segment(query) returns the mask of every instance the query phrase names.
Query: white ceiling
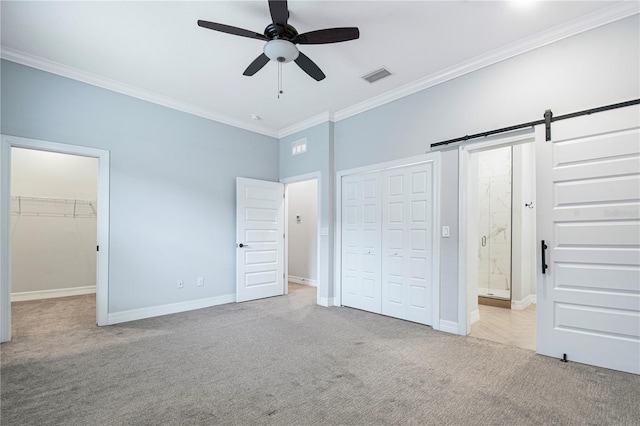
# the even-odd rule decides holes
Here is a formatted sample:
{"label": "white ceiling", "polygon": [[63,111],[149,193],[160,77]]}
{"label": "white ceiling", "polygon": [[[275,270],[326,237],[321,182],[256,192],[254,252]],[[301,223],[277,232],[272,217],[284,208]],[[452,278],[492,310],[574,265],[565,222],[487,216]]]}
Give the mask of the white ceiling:
{"label": "white ceiling", "polygon": [[[376,99],[380,102],[399,96],[426,82],[436,82],[573,33],[631,14],[629,5],[638,2],[584,1],[553,2],[487,1],[289,1],[290,23],[301,33],[322,28],[356,26],[360,28],[360,39],[338,44],[298,46],[328,75],[325,80],[316,83],[293,63],[283,65],[283,95],[277,100],[277,64],[270,62],[252,78],[241,75],[251,61],[262,52],[264,42],[208,30],[195,25],[198,18],[262,32],[270,20],[267,0],[256,1],[66,2],[1,1],[1,36],[3,57],[231,124],[276,136],[285,134],[301,122],[313,123],[314,118],[338,115],[364,109]],[[366,83],[361,76],[382,66],[387,67],[394,75],[373,84]],[[261,121],[251,120],[251,114],[260,115]]]}

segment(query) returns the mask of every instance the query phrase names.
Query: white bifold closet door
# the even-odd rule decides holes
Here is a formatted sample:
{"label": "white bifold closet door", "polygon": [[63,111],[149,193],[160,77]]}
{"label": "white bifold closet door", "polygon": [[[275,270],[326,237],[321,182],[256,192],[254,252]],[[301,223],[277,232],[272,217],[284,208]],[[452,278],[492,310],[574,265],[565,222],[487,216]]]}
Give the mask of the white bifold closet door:
{"label": "white bifold closet door", "polygon": [[381,292],[380,273],[381,251],[381,173],[369,173],[343,177],[342,182],[342,305],[377,313],[381,313]]}
{"label": "white bifold closet door", "polygon": [[432,163],[388,170],[383,173],[383,207],[382,245],[383,249],[381,288],[382,286],[382,314],[425,324],[432,324],[431,305],[431,269],[433,230],[432,204],[433,200],[432,177]]}
{"label": "white bifold closet door", "polygon": [[342,305],[425,324],[432,325],[432,272],[434,228],[433,205],[434,200],[433,175],[433,162],[362,174],[351,175],[342,177]]}

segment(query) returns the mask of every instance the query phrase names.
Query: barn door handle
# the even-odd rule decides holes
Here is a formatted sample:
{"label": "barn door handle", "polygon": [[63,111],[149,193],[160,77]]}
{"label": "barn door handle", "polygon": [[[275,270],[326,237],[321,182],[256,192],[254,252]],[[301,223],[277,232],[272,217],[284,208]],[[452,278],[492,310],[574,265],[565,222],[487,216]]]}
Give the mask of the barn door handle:
{"label": "barn door handle", "polygon": [[541,240],[541,261],[542,265],[541,266],[542,270],[542,274],[546,274],[546,270],[548,267],[546,263],[546,249],[549,247],[546,245],[544,240]]}

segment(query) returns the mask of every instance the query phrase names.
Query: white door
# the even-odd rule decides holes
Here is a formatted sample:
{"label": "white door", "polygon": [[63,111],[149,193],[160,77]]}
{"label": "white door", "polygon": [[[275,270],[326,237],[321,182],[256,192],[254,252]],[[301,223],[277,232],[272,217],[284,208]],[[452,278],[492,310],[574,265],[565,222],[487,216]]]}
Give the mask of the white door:
{"label": "white door", "polygon": [[237,266],[236,301],[239,302],[275,296],[284,294],[284,187],[283,183],[256,180],[238,177],[237,182],[236,214],[237,226]]}
{"label": "white door", "polygon": [[380,173],[372,173],[342,177],[342,305],[377,313],[381,313],[381,295],[380,270],[381,252],[380,248],[381,212]]}
{"label": "white door", "polygon": [[[538,238],[537,349],[540,354],[561,358],[565,353],[568,360],[639,374],[640,368],[640,109],[634,106],[556,122],[552,124],[552,142],[544,142],[544,126],[537,127],[537,228]],[[542,240],[546,241],[546,272],[542,273]]]}
{"label": "white door", "polygon": [[433,253],[432,246],[434,226],[433,209],[433,162],[388,170],[383,173],[383,193],[382,266],[382,314],[429,325],[433,323],[431,314],[432,296],[432,273]]}

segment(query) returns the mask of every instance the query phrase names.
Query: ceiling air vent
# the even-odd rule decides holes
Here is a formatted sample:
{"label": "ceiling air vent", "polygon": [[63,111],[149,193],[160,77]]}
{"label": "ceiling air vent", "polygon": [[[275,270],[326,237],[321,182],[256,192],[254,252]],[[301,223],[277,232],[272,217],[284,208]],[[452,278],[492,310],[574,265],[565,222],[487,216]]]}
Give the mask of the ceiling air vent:
{"label": "ceiling air vent", "polygon": [[383,67],[370,73],[363,76],[361,77],[370,83],[373,83],[379,80],[389,76],[392,75],[390,71]]}

